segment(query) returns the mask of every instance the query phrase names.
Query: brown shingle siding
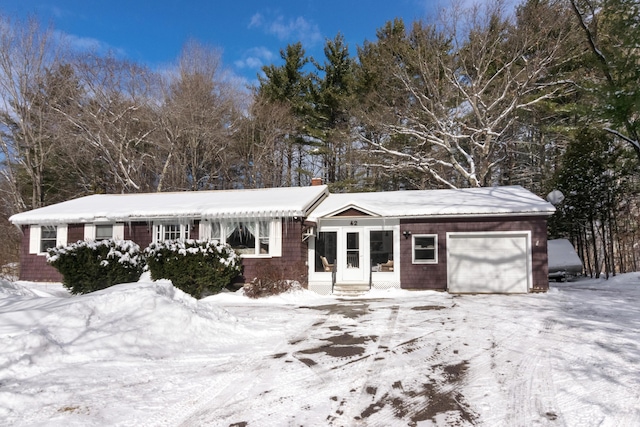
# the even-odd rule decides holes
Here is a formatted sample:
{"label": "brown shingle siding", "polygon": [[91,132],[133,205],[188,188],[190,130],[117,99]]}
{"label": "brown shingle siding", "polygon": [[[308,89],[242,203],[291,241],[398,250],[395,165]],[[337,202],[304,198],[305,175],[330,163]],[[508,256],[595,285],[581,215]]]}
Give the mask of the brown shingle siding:
{"label": "brown shingle siding", "polygon": [[30,236],[30,227],[25,224],[22,228],[23,236],[20,253],[20,272],[19,276],[20,280],[29,281],[54,282],[58,282],[62,281],[62,277],[58,271],[47,263],[45,255],[29,254]]}
{"label": "brown shingle siding", "polygon": [[138,244],[141,249],[142,250],[148,246],[152,242],[153,238],[153,226],[151,223],[143,222],[135,222],[131,223],[125,224],[124,229],[124,240],[131,240],[137,244]]}
{"label": "brown shingle siding", "polygon": [[434,234],[438,236],[438,264],[412,264],[412,238],[401,237],[400,242],[401,270],[401,287],[409,289],[433,289],[446,290],[447,282],[446,233],[454,232],[531,231],[532,270],[533,280],[532,287],[534,291],[544,291],[548,289],[547,246],[547,234],[546,219],[538,217],[508,217],[502,218],[470,219],[466,218],[454,219],[415,219],[401,220],[401,232],[410,231],[412,235],[425,234]]}
{"label": "brown shingle siding", "polygon": [[295,221],[284,219],[282,225],[282,256],[269,258],[243,258],[242,262],[243,266],[243,275],[236,280],[242,282],[249,282],[255,278],[274,275],[278,278],[282,278],[299,281],[305,286],[308,280],[306,271],[307,247],[307,242],[302,242],[302,235],[303,225],[299,221]]}
{"label": "brown shingle siding", "polygon": [[[307,243],[302,241],[302,225],[299,221],[283,220],[282,240],[282,256],[270,258],[243,258],[244,274],[239,280],[249,281],[264,274],[278,274],[284,278],[299,280],[306,283],[306,266]],[[29,254],[29,226],[22,226],[25,237],[21,244],[21,268],[20,279],[31,281],[61,281],[62,277],[55,269],[47,264],[45,255]],[[124,225],[124,239],[135,241],[143,250],[153,241],[153,224],[145,222],[132,222]],[[70,224],[68,228],[67,243],[74,243],[80,240],[84,240],[84,224]],[[191,238],[198,238],[199,224],[195,221],[191,234]]]}
{"label": "brown shingle siding", "polygon": [[192,224],[190,228],[190,239],[197,240],[201,237],[199,237],[200,227],[200,222],[199,220],[195,220]]}
{"label": "brown shingle siding", "polygon": [[69,244],[74,243],[85,240],[84,231],[84,224],[70,224],[68,226],[67,243]]}

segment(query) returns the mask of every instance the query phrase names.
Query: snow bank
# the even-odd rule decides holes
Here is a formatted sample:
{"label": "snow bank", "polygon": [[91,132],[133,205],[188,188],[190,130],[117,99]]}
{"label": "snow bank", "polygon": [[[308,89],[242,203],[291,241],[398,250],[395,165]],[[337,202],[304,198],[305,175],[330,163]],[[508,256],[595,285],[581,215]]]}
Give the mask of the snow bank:
{"label": "snow bank", "polygon": [[34,291],[23,286],[19,285],[15,283],[0,279],[0,295],[5,296],[26,296],[35,297],[38,295]]}
{"label": "snow bank", "polygon": [[[114,359],[126,357],[162,358],[184,350],[185,346],[200,345],[207,346],[225,340],[221,331],[229,329],[237,319],[227,311],[208,304],[202,304],[166,281],[118,285],[104,290],[71,298],[38,298],[35,293],[17,284],[9,286],[3,282],[3,292],[26,298],[5,299],[0,316],[0,331],[4,345],[0,358],[0,366],[13,366],[24,363],[31,364],[45,358],[49,363],[64,360],[65,363]],[[2,321],[8,310],[12,312],[10,321]]]}
{"label": "snow bank", "polygon": [[278,305],[311,303],[315,302],[317,303],[329,301],[335,302],[335,298],[331,296],[323,296],[315,292],[301,288],[297,288],[277,295],[255,299],[245,296],[242,289],[235,292],[228,292],[224,291],[218,294],[209,296],[200,301],[207,303],[233,303],[267,305]]}
{"label": "snow bank", "polygon": [[572,425],[589,426],[640,425],[640,374],[637,368],[640,357],[640,273],[554,284],[548,293],[520,295],[452,295],[444,293],[397,290],[373,290],[359,298],[340,299],[300,290],[255,301],[232,291],[196,300],[165,281],[151,282],[146,274],[139,283],[124,284],[90,294],[71,297],[58,285],[0,282],[0,425],[25,426],[81,426],[266,425],[307,425]]}

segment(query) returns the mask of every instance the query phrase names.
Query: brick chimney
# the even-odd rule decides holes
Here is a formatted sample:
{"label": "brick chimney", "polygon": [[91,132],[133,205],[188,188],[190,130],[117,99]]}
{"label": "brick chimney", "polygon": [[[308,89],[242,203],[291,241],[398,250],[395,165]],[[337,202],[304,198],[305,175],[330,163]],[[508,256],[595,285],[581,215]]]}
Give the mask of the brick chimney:
{"label": "brick chimney", "polygon": [[323,184],[323,179],[319,177],[314,177],[316,178],[312,178],[311,183],[312,186],[318,186]]}

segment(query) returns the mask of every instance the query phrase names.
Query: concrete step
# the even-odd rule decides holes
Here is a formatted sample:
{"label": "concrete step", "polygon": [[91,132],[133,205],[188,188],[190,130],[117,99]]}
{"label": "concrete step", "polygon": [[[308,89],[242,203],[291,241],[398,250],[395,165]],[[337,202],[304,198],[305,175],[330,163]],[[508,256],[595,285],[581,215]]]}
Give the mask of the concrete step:
{"label": "concrete step", "polygon": [[363,284],[336,284],[333,290],[333,294],[337,296],[358,296],[364,294],[370,290],[369,283]]}

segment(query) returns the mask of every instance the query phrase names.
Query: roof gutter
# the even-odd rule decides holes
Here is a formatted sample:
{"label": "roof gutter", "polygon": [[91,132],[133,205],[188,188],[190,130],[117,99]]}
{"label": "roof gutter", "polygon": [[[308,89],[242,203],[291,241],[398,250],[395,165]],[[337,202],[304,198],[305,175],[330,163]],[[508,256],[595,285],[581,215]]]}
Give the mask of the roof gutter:
{"label": "roof gutter", "polygon": [[67,217],[61,216],[57,217],[41,218],[9,219],[16,226],[35,224],[44,225],[69,224],[101,223],[116,222],[155,221],[198,220],[253,219],[269,219],[289,217],[305,217],[304,212],[300,210],[284,210],[282,211],[231,212],[226,212],[213,214],[189,213],[174,215],[163,214],[155,215],[149,215],[145,214],[135,215],[107,217],[103,216],[95,217]]}

